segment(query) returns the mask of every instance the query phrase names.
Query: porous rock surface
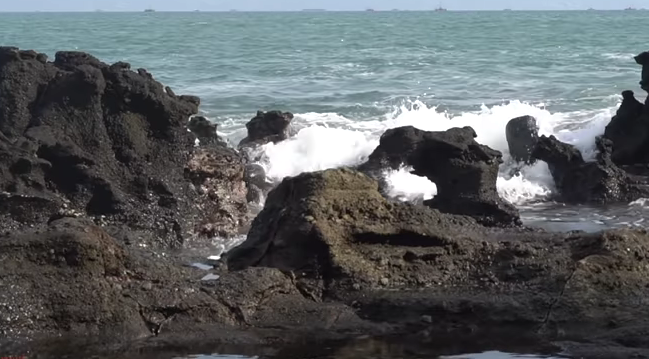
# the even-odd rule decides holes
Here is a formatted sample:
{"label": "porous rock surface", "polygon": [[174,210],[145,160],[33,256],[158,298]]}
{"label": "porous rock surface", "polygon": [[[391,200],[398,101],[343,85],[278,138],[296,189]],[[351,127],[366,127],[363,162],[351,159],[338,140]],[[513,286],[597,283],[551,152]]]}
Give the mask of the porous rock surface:
{"label": "porous rock surface", "polygon": [[[128,63],[105,64],[90,55],[79,52],[58,52],[53,62],[47,62],[45,54],[0,47],[0,229],[7,230],[31,226],[65,216],[91,216],[98,224],[134,228],[148,233],[149,240],[160,246],[180,246],[188,240],[202,234],[205,224],[196,220],[205,206],[214,201],[214,191],[207,197],[194,184],[198,177],[212,176],[210,182],[227,181],[220,186],[237,188],[227,197],[218,195],[221,207],[240,208],[246,197],[241,160],[214,159],[225,153],[227,158],[239,157],[220,145],[195,153],[195,137],[187,129],[188,118],[197,112],[200,101],[196,96],[176,96],[171,89],[160,84],[143,68],[132,72]],[[215,232],[235,234],[238,222],[244,220],[248,210],[236,209],[225,217],[235,217],[226,229]],[[206,158],[220,162],[218,170],[200,170]]]}

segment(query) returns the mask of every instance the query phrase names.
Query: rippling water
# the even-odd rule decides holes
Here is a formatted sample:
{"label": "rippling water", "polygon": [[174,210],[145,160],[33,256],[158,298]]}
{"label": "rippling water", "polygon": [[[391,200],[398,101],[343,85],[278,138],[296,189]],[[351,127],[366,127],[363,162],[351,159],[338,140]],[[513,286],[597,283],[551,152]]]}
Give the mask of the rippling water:
{"label": "rippling water", "polygon": [[[510,118],[528,114],[537,117],[543,134],[553,134],[562,140],[576,145],[588,157],[593,157],[594,137],[602,132],[617,107],[622,89],[634,89],[639,97],[644,96],[638,85],[640,70],[631,57],[645,49],[649,25],[644,11],[526,12],[401,12],[311,13],[48,13],[0,14],[0,44],[31,48],[50,54],[63,49],[88,51],[108,63],[124,59],[136,67],[146,67],[162,82],[171,86],[175,92],[200,95],[202,113],[220,124],[220,131],[234,143],[245,136],[244,124],[259,109],[282,109],[296,113],[295,126],[301,130],[294,139],[265,147],[264,165],[273,180],[303,172],[359,163],[374,149],[384,129],[408,124],[432,131],[467,125],[476,128],[479,141],[503,152],[508,160],[504,126]],[[521,177],[509,178],[507,162],[498,184],[501,195],[520,207],[527,222],[557,229],[597,229],[628,224],[642,226],[638,219],[649,214],[645,205],[592,208],[568,208],[553,205],[531,206],[554,191],[552,180],[544,163],[523,169]],[[406,199],[434,196],[435,185],[404,170],[385,174],[392,185],[392,195]]]}

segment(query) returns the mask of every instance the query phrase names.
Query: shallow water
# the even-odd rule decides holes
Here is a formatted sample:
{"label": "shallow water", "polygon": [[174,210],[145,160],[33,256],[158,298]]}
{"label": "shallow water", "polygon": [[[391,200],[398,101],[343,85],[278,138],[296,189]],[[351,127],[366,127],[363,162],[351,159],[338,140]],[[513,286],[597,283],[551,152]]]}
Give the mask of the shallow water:
{"label": "shallow water", "polygon": [[[506,353],[495,351],[489,351],[489,352],[448,356],[429,357],[428,359],[524,359],[560,359],[560,357],[531,354],[522,354]],[[210,354],[204,355],[196,355],[173,358],[176,359],[254,359],[271,358],[254,356],[250,357],[246,356]],[[335,359],[333,358],[319,358],[316,359]],[[369,358],[357,357],[360,359],[371,359]],[[372,357],[373,359],[377,357]],[[282,358],[274,358],[278,359]]]}
{"label": "shallow water", "polygon": [[[517,359],[521,358],[532,359],[560,359],[558,357],[530,354],[517,354],[492,351],[490,352],[472,354],[466,354],[455,356],[442,356],[435,358],[428,358],[431,359]],[[197,355],[182,357],[177,357],[173,359],[263,359],[256,356],[252,357],[231,355],[226,355],[210,354],[208,355]],[[370,359],[368,358],[359,358],[357,359]],[[321,359],[327,359],[326,357]]]}
{"label": "shallow water", "polygon": [[611,228],[636,228],[649,229],[649,201],[642,199],[626,205],[589,206],[585,205],[577,206],[550,202],[531,205],[519,206],[522,220],[524,224],[543,228],[549,231],[559,232],[564,231],[576,231],[595,232]]}

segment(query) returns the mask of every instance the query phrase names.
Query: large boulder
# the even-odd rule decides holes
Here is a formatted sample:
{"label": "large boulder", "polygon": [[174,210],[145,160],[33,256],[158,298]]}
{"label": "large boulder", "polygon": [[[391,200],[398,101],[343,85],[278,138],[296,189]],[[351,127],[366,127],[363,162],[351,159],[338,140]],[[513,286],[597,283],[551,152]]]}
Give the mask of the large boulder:
{"label": "large boulder", "polygon": [[598,203],[629,202],[649,195],[649,189],[646,182],[641,181],[639,176],[633,178],[627,173],[616,165],[611,159],[612,145],[611,141],[603,137],[598,137],[596,143],[599,151],[595,162],[585,162],[580,152],[572,145],[561,142],[553,136],[541,136],[532,154],[534,158],[541,160],[547,163],[562,200],[569,203]]}
{"label": "large boulder", "polygon": [[513,160],[529,165],[534,163],[535,159],[530,156],[538,140],[538,133],[539,129],[535,118],[531,116],[523,116],[512,119],[507,123],[505,131],[510,154]]}
{"label": "large boulder", "polygon": [[649,163],[649,112],[644,110],[644,105],[637,100],[632,91],[623,91],[623,100],[616,114],[606,127],[604,136],[613,142],[612,160],[617,164],[624,165],[630,165],[638,163]]}
{"label": "large boulder", "polygon": [[290,124],[294,117],[292,113],[277,111],[270,111],[268,112],[258,111],[255,117],[250,120],[246,125],[248,135],[239,143],[239,147],[247,147],[261,145],[272,142],[275,143],[285,140],[293,134]]}
{"label": "large boulder", "polygon": [[[281,184],[270,192],[263,210],[254,220],[246,241],[227,254],[228,269],[239,270],[254,266],[263,266],[277,268],[284,271],[298,271],[312,275],[332,276],[339,280],[352,279],[372,285],[379,285],[382,278],[386,275],[381,257],[369,255],[358,248],[379,248],[381,244],[400,243],[409,247],[445,247],[462,240],[461,231],[467,231],[470,227],[481,228],[469,217],[448,215],[426,207],[388,201],[379,193],[377,182],[362,173],[347,169],[333,169],[320,172],[306,173],[284,179]],[[436,273],[416,273],[418,277],[434,276]],[[406,285],[410,279],[398,278],[401,284]]]}
{"label": "large boulder", "polygon": [[386,168],[395,169],[405,165],[413,168],[413,174],[425,177],[437,185],[437,195],[425,204],[446,213],[468,215],[473,217],[483,224],[491,226],[506,226],[520,224],[519,214],[515,207],[501,198],[497,192],[496,184],[499,166],[502,162],[502,153],[475,142],[476,132],[470,127],[448,129],[447,131],[433,132],[420,130],[411,126],[389,129],[381,137],[379,145],[369,157],[368,161],[359,167],[360,170],[371,173],[376,173],[377,169]]}
{"label": "large boulder", "polygon": [[[151,241],[166,246],[180,246],[186,239],[195,236],[193,219],[202,214],[203,194],[196,191],[191,179],[186,177],[185,169],[190,159],[195,158],[195,136],[186,129],[189,117],[197,112],[200,101],[196,96],[176,96],[171,89],[160,84],[143,68],[132,72],[128,63],[105,64],[88,54],[77,52],[57,52],[54,62],[47,62],[45,55],[13,48],[0,48],[0,119],[0,190],[4,199],[0,207],[0,230],[13,229],[40,224],[51,218],[72,214],[91,217],[103,225],[128,226],[149,231]],[[225,160],[222,163],[232,163],[235,168],[222,167],[216,172],[238,171],[238,163]],[[245,214],[240,211],[229,215],[240,217]],[[219,197],[218,201],[230,201],[229,197]],[[217,155],[224,152],[217,148],[212,151]],[[230,177],[215,172],[214,177]]]}

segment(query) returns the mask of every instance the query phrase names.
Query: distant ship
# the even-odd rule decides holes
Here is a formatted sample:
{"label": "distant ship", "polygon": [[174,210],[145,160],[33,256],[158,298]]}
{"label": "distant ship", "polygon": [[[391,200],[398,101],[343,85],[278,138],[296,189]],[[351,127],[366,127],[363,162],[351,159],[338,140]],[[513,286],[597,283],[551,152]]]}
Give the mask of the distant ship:
{"label": "distant ship", "polygon": [[627,11],[631,11],[636,10],[636,8],[630,7],[627,8],[623,10]]}
{"label": "distant ship", "polygon": [[446,12],[447,10],[448,9],[441,7],[436,8],[434,11],[437,12]]}
{"label": "distant ship", "polygon": [[366,9],[367,12],[373,12],[376,10],[369,8],[371,9]]}
{"label": "distant ship", "polygon": [[504,9],[503,11],[512,11],[512,9],[506,8],[508,9]]}
{"label": "distant ship", "polygon": [[155,12],[155,10],[153,9],[145,9],[144,12]]}

